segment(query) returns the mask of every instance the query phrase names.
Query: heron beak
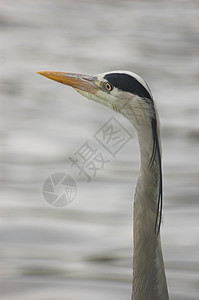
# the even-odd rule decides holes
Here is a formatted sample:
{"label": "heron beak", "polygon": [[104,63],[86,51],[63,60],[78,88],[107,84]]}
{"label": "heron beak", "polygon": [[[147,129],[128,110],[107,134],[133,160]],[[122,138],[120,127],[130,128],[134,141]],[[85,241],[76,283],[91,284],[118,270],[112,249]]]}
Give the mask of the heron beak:
{"label": "heron beak", "polygon": [[99,86],[97,82],[97,77],[88,75],[85,75],[73,73],[58,72],[48,71],[37,72],[39,74],[53,80],[72,87],[78,90],[87,92],[93,94],[95,94],[99,88]]}

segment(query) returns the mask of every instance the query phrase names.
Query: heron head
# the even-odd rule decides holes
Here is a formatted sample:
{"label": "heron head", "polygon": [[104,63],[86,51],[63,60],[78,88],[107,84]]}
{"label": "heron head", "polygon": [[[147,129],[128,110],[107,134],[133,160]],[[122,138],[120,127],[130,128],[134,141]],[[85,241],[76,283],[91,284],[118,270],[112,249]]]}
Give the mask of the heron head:
{"label": "heron head", "polygon": [[140,119],[150,119],[154,112],[153,102],[151,92],[147,84],[141,77],[134,73],[125,71],[114,71],[96,75],[94,76],[71,73],[47,71],[37,73],[48,78],[72,87],[82,95],[92,100],[123,114],[135,124],[136,126]]}
{"label": "heron head", "polygon": [[[52,72],[47,71],[43,72],[37,72],[41,75],[61,83],[72,87],[84,96],[94,101],[102,104],[122,114],[129,119],[136,129],[141,143],[148,148],[148,143],[151,148],[151,157],[148,165],[149,169],[153,166],[157,156],[158,163],[160,167],[160,177],[161,179],[161,152],[159,144],[158,131],[158,126],[155,107],[151,92],[145,81],[135,73],[124,71],[114,71],[93,76],[72,73],[58,72]],[[162,181],[160,180],[160,188],[156,221],[155,226],[155,231],[159,234],[161,219],[162,195]],[[152,137],[151,139],[150,130],[151,129]],[[145,135],[141,135],[144,131]],[[142,142],[144,138],[144,143]]]}

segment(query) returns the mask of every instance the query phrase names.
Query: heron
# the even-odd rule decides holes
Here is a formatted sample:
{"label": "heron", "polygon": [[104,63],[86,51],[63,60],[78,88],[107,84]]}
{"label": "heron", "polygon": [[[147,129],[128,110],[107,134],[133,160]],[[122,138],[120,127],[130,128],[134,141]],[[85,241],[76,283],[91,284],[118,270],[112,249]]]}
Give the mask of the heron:
{"label": "heron", "polygon": [[162,171],[162,154],[160,136],[160,123],[157,108],[150,89],[147,83],[138,75],[132,72],[119,70],[96,75],[95,76],[72,73],[49,71],[43,71],[38,73],[48,78],[72,87],[78,92],[87,98],[92,100],[120,113],[127,118],[134,127],[137,134],[140,151],[140,169],[134,196],[133,219],[133,267],[132,300],[167,300],[169,299],[160,235],[160,229],[162,217],[163,190]]}

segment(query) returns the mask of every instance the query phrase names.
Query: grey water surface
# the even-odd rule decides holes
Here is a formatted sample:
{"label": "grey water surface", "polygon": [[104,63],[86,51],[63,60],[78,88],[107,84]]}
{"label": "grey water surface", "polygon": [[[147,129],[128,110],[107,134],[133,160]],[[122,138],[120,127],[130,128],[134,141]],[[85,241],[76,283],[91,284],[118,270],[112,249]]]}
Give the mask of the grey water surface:
{"label": "grey water surface", "polygon": [[[120,1],[0,0],[0,24],[1,28],[0,45],[1,74],[0,79],[1,103],[1,191],[0,214],[0,299],[7,300],[61,300],[130,299],[132,275],[132,218],[133,196],[139,169],[139,150],[135,132],[129,123],[120,115],[84,98],[70,88],[39,76],[36,71],[53,70],[93,74],[120,69],[136,72],[148,82],[158,105],[162,128],[163,167],[164,175],[164,205],[161,235],[170,299],[181,300],[199,299],[199,87],[199,3],[195,1]],[[108,122],[114,122],[123,129],[121,136],[125,142],[115,153],[99,142],[101,130]],[[84,171],[72,162],[86,145],[99,156]],[[67,180],[66,185],[50,184],[56,173],[72,177],[76,186]],[[44,189],[49,191],[49,202],[42,193]],[[66,195],[72,203],[66,205]],[[94,171],[94,162],[99,166]],[[63,196],[58,202],[57,195]]]}

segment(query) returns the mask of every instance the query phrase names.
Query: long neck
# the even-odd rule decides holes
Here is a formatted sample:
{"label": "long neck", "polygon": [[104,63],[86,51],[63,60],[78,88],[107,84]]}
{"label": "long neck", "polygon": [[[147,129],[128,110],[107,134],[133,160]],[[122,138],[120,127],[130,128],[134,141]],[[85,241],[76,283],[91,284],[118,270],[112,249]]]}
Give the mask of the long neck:
{"label": "long neck", "polygon": [[147,121],[142,123],[142,127],[136,127],[140,147],[141,159],[141,165],[140,172],[136,188],[134,203],[134,214],[133,235],[134,239],[133,260],[133,285],[132,300],[169,300],[168,293],[161,247],[160,234],[155,228],[157,225],[157,207],[158,203],[161,172],[160,165],[160,150],[159,125],[158,121],[156,122],[157,126],[157,134],[159,145],[159,158],[158,155],[158,151],[155,151],[154,157],[152,165],[150,165],[151,156],[154,148],[154,137],[151,122]]}

